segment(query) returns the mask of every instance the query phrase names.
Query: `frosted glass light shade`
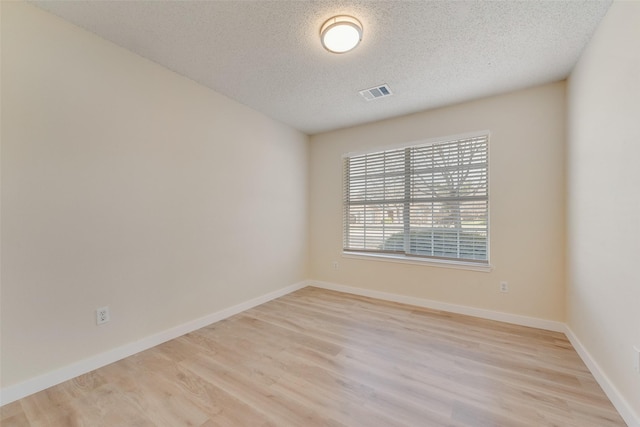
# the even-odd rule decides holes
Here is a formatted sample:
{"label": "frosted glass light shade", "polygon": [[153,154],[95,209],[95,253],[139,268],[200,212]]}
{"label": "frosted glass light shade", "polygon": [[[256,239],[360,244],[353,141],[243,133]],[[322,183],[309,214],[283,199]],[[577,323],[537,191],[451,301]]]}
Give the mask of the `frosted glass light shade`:
{"label": "frosted glass light shade", "polygon": [[349,51],[356,47],[362,39],[363,30],[362,25],[357,19],[346,15],[339,15],[331,18],[324,23],[321,28],[321,39],[323,47],[333,53],[344,53]]}

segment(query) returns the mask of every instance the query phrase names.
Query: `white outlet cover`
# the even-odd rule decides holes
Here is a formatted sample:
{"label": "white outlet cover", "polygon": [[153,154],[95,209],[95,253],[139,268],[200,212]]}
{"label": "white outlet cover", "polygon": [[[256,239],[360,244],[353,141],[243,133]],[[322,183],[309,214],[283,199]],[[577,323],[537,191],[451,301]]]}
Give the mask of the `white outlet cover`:
{"label": "white outlet cover", "polygon": [[99,308],[96,311],[96,321],[97,325],[100,325],[106,323],[110,321],[110,318],[109,307],[107,306]]}
{"label": "white outlet cover", "polygon": [[640,373],[640,346],[635,346],[633,347],[634,351],[634,355],[633,364],[634,370],[636,373]]}

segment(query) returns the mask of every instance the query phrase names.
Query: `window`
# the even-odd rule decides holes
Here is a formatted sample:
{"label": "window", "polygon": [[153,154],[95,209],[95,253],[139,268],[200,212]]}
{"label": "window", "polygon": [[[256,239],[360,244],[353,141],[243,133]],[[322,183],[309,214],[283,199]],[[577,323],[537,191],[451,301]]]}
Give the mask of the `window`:
{"label": "window", "polygon": [[477,263],[488,265],[488,133],[483,133],[381,151],[344,156],[344,248],[345,253],[360,253]]}

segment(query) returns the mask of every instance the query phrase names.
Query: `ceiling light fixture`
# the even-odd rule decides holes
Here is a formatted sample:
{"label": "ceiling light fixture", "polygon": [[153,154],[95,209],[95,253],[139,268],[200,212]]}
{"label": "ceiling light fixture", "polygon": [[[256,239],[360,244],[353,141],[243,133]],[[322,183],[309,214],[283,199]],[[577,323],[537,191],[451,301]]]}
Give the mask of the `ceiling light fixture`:
{"label": "ceiling light fixture", "polygon": [[329,51],[335,53],[344,53],[349,51],[356,47],[362,39],[363,30],[361,22],[353,17],[345,15],[339,15],[331,18],[322,25],[320,33],[323,47]]}

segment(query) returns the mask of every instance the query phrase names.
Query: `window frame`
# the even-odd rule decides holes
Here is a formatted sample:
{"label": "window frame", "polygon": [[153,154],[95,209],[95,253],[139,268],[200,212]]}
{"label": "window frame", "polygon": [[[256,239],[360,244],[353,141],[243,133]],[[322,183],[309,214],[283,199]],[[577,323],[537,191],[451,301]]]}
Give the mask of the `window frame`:
{"label": "window frame", "polygon": [[[342,213],[342,256],[348,258],[394,262],[478,271],[490,272],[493,268],[490,262],[490,215],[490,145],[491,134],[489,130],[473,132],[425,139],[386,146],[361,151],[349,152],[342,155]],[[391,252],[372,250],[347,249],[348,212],[351,205],[347,203],[348,198],[347,193],[350,185],[347,185],[346,160],[354,157],[394,150],[400,150],[408,148],[412,148],[472,139],[475,138],[486,138],[487,149],[486,156],[486,181],[487,189],[486,200],[487,204],[486,215],[486,260],[475,260],[464,258],[441,257],[412,254],[407,253],[406,248],[404,252]],[[403,222],[403,226],[406,232],[408,225]]]}

